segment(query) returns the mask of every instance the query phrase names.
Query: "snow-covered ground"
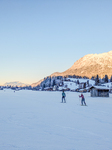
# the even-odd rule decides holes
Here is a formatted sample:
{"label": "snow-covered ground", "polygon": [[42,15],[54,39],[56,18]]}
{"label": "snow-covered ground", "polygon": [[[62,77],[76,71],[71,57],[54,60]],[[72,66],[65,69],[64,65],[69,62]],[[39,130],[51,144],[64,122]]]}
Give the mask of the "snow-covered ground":
{"label": "snow-covered ground", "polygon": [[[79,88],[79,84],[74,83],[77,82],[78,79],[80,83],[85,83],[83,82],[87,83],[88,79],[81,79],[71,78],[67,78],[71,80],[69,81],[62,81],[64,82],[64,86],[60,86],[59,89],[60,90],[68,88],[71,90],[77,90],[75,89]],[[95,81],[94,81],[90,79],[89,80],[89,84],[92,85],[90,86],[95,85]]]}
{"label": "snow-covered ground", "polygon": [[80,106],[80,101],[78,95],[81,93],[66,92],[67,98],[66,97],[67,103],[61,103],[61,92],[51,92],[23,91],[19,91],[15,92],[11,90],[4,91],[0,91],[0,150],[112,150],[112,95],[108,98],[91,98],[89,93],[84,94],[88,106]]}
{"label": "snow-covered ground", "polygon": [[67,78],[74,82],[75,81],[76,83],[78,79],[80,83],[85,82],[87,82],[89,80],[89,84],[94,85],[95,83],[95,81],[90,79],[84,79],[82,78],[83,79],[71,78]]}

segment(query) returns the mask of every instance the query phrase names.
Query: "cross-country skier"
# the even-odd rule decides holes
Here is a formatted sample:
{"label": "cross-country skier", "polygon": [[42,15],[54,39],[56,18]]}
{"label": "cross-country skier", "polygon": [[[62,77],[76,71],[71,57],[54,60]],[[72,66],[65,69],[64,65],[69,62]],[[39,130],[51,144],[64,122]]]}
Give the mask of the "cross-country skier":
{"label": "cross-country skier", "polygon": [[62,96],[62,104],[63,102],[63,98],[65,103],[66,103],[65,99],[66,95],[63,89]]}
{"label": "cross-country skier", "polygon": [[78,97],[82,97],[81,103],[83,106],[83,102],[84,103],[86,107],[86,104],[85,99],[83,94],[80,94],[82,95]]}

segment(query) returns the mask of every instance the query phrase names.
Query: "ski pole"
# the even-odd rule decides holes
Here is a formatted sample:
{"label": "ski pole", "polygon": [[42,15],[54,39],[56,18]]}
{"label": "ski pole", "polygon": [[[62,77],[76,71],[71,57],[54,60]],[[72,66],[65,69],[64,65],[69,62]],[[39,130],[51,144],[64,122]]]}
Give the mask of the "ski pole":
{"label": "ski pole", "polygon": [[79,105],[80,103],[80,96],[79,98]]}

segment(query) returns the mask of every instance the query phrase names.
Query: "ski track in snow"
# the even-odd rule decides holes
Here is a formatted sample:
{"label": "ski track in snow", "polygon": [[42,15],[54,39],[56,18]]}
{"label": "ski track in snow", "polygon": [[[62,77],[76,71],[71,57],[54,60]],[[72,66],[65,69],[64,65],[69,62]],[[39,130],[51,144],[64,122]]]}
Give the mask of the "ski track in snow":
{"label": "ski track in snow", "polygon": [[112,112],[112,95],[108,98],[94,98],[90,97],[90,93],[86,93],[84,94],[88,107],[80,107],[80,100],[78,96],[81,93],[66,92],[66,96],[67,103],[60,103],[61,99],[61,92],[46,92],[22,91],[18,91],[14,93],[12,90],[7,90],[5,92],[0,90],[0,150],[60,150],[112,150],[112,146],[111,142],[112,136],[112,118],[111,120]]}

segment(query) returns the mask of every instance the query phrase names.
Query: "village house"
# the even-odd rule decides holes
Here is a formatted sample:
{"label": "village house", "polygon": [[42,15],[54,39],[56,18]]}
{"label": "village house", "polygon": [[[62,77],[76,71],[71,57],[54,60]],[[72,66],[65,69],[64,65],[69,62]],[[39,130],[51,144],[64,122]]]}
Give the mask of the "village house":
{"label": "village house", "polygon": [[101,86],[92,86],[90,89],[91,97],[109,97],[109,88],[108,88]]}
{"label": "village house", "polygon": [[88,92],[87,91],[87,89],[80,89],[79,92],[84,93]]}
{"label": "village house", "polygon": [[51,87],[48,87],[44,88],[44,91],[53,91],[53,88]]}
{"label": "village house", "polygon": [[79,88],[81,89],[86,88],[86,82],[83,82],[79,83]]}

